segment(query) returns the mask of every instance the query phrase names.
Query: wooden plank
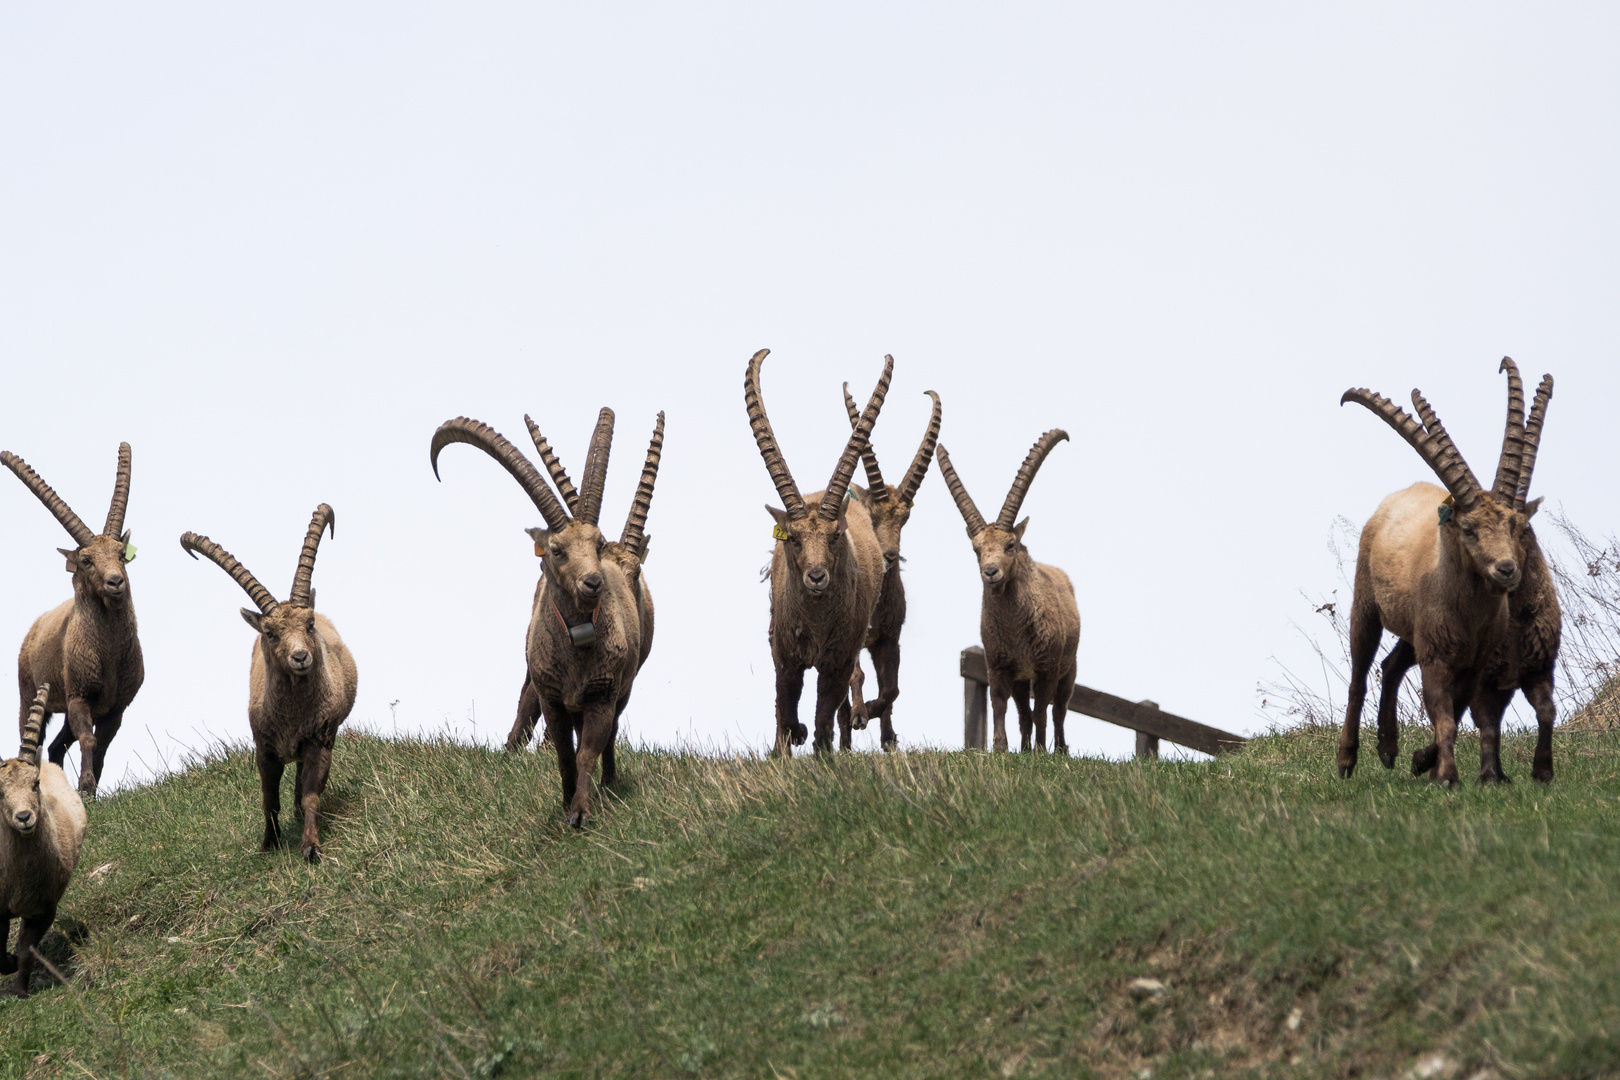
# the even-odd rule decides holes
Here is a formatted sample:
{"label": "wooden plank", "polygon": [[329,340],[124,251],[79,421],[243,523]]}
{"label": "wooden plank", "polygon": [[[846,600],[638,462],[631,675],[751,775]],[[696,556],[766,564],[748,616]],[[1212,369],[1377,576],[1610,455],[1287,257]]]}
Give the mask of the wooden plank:
{"label": "wooden plank", "polygon": [[[1245,738],[1162,710],[1150,703],[1136,703],[1077,683],[1068,706],[1069,710],[1213,755],[1237,751],[1247,742]],[[972,646],[961,653],[960,672],[964,679],[988,685],[987,667],[982,646]]]}
{"label": "wooden plank", "polygon": [[988,689],[985,683],[964,679],[964,747],[968,749],[985,750],[988,708]]}

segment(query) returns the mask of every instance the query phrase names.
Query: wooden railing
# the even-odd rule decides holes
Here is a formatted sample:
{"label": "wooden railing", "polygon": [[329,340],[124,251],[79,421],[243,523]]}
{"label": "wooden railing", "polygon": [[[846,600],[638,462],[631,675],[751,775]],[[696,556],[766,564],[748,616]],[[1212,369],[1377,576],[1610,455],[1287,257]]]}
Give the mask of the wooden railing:
{"label": "wooden railing", "polygon": [[[1160,739],[1213,755],[1235,752],[1247,742],[1243,737],[1163,711],[1152,701],[1133,702],[1076,683],[1067,709],[1136,731],[1136,756],[1158,758]],[[967,749],[987,749],[988,705],[988,675],[983,647],[971,646],[961,653],[960,671],[965,683],[964,712],[964,743]]]}

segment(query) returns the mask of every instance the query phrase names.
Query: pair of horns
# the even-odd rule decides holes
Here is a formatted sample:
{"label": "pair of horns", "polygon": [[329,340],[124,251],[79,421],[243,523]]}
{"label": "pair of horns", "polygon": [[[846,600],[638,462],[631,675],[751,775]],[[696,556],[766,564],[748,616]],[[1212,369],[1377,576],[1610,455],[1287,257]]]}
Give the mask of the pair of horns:
{"label": "pair of horns", "polygon": [[[938,394],[931,390],[925,392],[933,401],[930,423],[912,463],[896,495],[900,503],[911,504],[933,458],[939,436],[942,416],[942,405]],[[861,454],[868,480],[870,495],[875,502],[887,502],[891,490],[883,480],[875,454],[868,440]],[[854,399],[850,396],[847,381],[843,386],[844,399],[852,427],[858,426],[861,416]]]}
{"label": "pair of horns", "polygon": [[[1437,416],[1419,390],[1412,390],[1412,401],[1419,415],[1417,421],[1388,399],[1363,387],[1345,391],[1340,403],[1355,401],[1381,417],[1413,447],[1442,481],[1460,511],[1467,511],[1477,504],[1484,491]],[[1509,402],[1503,447],[1492,491],[1493,498],[1507,508],[1522,510],[1539,442],[1545,410],[1552,393],[1552,377],[1544,376],[1529,422],[1525,423],[1523,389],[1515,363],[1506,357],[1498,371],[1509,372]]]}
{"label": "pair of horns", "polygon": [[[183,549],[195,559],[200,553],[225,571],[246,593],[264,615],[272,614],[279,605],[273,596],[233,555],[205,536],[186,531],[180,540]],[[328,531],[335,537],[335,512],[328,504],[322,503],[315,510],[308,528],[287,602],[291,607],[313,607],[311,580],[322,533]]]}
{"label": "pair of horns", "polygon": [[23,763],[37,768],[39,764],[39,752],[42,735],[44,719],[50,688],[50,683],[39,686],[24,726],[18,758]]}
{"label": "pair of horns", "polygon": [[1539,444],[1546,408],[1553,393],[1553,377],[1549,374],[1544,374],[1533,401],[1528,421],[1525,416],[1524,391],[1518,367],[1510,357],[1504,357],[1498,370],[1508,374],[1508,407],[1502,453],[1493,489],[1496,500],[1518,511],[1524,510]]}
{"label": "pair of horns", "polygon": [[[1011,531],[1033,479],[1047,456],[1058,443],[1069,439],[1068,433],[1061,429],[1051,429],[1040,436],[1026,456],[1015,477],[995,524],[999,528]],[[938,447],[939,465],[951,494],[966,524],[970,538],[975,537],[988,526],[952,466],[946,448],[942,445]]]}
{"label": "pair of horns", "polygon": [[[780,496],[789,520],[804,520],[809,518],[809,510],[794,480],[777,443],[763,403],[759,382],[760,369],[769,349],[760,349],[750,360],[745,376],[745,405],[758,448]],[[831,522],[837,518],[849,487],[857,460],[869,447],[869,437],[885,399],[892,377],[893,357],[886,355],[884,369],[865,409],[853,423],[853,430],[817,508],[818,518]]]}
{"label": "pair of horns", "polygon": [[[518,482],[552,530],[560,530],[570,523],[570,511],[576,520],[594,526],[598,524],[616,416],[611,409],[602,408],[589,447],[580,490],[576,490],[553,451],[529,415],[523,418],[536,448],[567,508],[552,494],[544,479],[519,449],[498,432],[479,421],[460,417],[445,422],[435,431],[430,446],[430,461],[437,479],[437,455],[449,444],[459,442],[474,446],[491,456]],[[665,417],[659,412],[637,491],[619,543],[641,559],[646,541],[644,530],[661,457]]]}
{"label": "pair of horns", "polygon": [[[71,509],[59,495],[22,459],[9,451],[0,452],[0,463],[10,469],[47,508],[81,548],[91,543],[96,535]],[[116,538],[122,534],[129,493],[131,466],[131,448],[127,442],[120,443],[114,492],[102,535]]]}

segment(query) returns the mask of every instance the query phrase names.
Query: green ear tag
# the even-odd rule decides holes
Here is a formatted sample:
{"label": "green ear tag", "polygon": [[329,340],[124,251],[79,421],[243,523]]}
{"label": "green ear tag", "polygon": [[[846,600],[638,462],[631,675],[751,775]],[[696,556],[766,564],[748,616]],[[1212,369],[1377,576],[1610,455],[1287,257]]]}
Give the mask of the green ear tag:
{"label": "green ear tag", "polygon": [[772,535],[775,540],[784,541],[789,540],[789,533],[779,524],[773,526]]}
{"label": "green ear tag", "polygon": [[1450,521],[1453,515],[1453,506],[1443,504],[1438,509],[1439,524],[1443,525]]}
{"label": "green ear tag", "polygon": [[131,543],[126,542],[123,558],[124,563],[128,564],[134,561],[136,557],[137,550],[136,546]]}

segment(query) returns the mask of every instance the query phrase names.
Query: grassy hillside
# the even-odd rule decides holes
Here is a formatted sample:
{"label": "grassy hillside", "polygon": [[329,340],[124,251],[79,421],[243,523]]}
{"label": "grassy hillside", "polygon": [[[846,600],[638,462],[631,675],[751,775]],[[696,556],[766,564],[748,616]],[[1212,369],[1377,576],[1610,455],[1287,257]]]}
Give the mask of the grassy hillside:
{"label": "grassy hillside", "polygon": [[[88,849],[47,950],[74,984],[0,1002],[0,1076],[710,1076],[1402,1076],[1417,1065],[1437,1076],[1620,1076],[1620,736],[1559,736],[1556,786],[1528,782],[1530,742],[1515,737],[1504,750],[1513,788],[1445,792],[1366,762],[1352,782],[1332,779],[1331,736],[1310,731],[1256,740],[1242,757],[1206,764],[1129,764],[941,752],[779,763],[626,752],[614,805],[582,834],[563,830],[554,764],[546,757],[353,736],[340,742],[324,832],[332,859],[312,869],[291,850],[260,856],[258,790],[249,753],[229,752],[163,781],[94,804]],[[1132,997],[1130,982],[1159,979],[1163,995]],[[1478,743],[1459,754],[1471,774]]]}

